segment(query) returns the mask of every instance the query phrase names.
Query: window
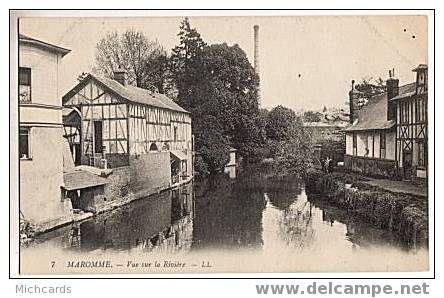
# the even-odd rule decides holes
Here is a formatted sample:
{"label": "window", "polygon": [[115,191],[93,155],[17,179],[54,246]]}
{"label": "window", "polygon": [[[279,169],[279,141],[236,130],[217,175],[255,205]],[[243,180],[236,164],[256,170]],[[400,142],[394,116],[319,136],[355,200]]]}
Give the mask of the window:
{"label": "window", "polygon": [[30,102],[31,100],[31,70],[30,68],[20,67],[19,70],[19,101],[22,102]]}
{"label": "window", "polygon": [[357,134],[355,133],[353,133],[353,155],[355,155],[356,157],[357,153]]}
{"label": "window", "polygon": [[166,151],[170,150],[170,146],[169,146],[168,142],[165,142],[162,148],[162,151]]}
{"label": "window", "polygon": [[149,151],[158,151],[158,148],[156,144],[154,143],[153,142],[150,146]]}
{"label": "window", "polygon": [[177,126],[174,126],[174,141],[177,141],[178,139],[178,130]]}
{"label": "window", "polygon": [[425,146],[425,142],[423,141],[418,141],[418,166],[421,167],[425,167],[426,165],[425,153],[426,149]]}
{"label": "window", "polygon": [[416,122],[425,122],[426,117],[426,113],[427,107],[426,108],[427,101],[426,103],[426,98],[422,97],[423,96],[418,96],[416,103]]}
{"label": "window", "polygon": [[384,132],[380,132],[380,158],[385,159],[386,157],[386,133]]}
{"label": "window", "polygon": [[31,158],[30,151],[30,128],[25,128],[21,127],[19,133],[19,158],[22,159],[29,159]]}
{"label": "window", "polygon": [[404,124],[409,122],[409,116],[410,112],[409,107],[410,107],[409,102],[405,101],[400,103],[400,121],[403,125]]}

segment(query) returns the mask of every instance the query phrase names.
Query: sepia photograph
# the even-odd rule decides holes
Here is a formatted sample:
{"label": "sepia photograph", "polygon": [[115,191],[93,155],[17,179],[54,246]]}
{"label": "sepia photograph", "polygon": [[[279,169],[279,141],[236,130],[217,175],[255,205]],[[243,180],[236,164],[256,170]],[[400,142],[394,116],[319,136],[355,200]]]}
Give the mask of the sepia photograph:
{"label": "sepia photograph", "polygon": [[428,97],[429,81],[433,84],[433,65],[429,65],[430,15],[427,11],[359,11],[343,14],[333,11],[284,14],[251,11],[240,14],[177,11],[173,13],[141,11],[10,11],[10,105],[11,179],[16,181],[10,193],[12,252],[18,256],[18,275],[148,274],[252,273],[429,272],[430,268],[434,196],[429,194],[429,176],[435,159],[429,141],[429,117],[433,117],[434,97]]}

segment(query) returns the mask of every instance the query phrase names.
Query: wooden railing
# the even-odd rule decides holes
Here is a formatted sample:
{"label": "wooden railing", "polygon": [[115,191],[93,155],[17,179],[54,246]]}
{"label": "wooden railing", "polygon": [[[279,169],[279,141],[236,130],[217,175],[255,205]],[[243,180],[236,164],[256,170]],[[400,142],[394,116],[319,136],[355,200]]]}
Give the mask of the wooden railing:
{"label": "wooden railing", "polygon": [[368,175],[386,177],[396,177],[396,162],[393,160],[377,158],[365,157],[361,156],[345,155],[344,158],[344,167],[353,171],[361,173]]}

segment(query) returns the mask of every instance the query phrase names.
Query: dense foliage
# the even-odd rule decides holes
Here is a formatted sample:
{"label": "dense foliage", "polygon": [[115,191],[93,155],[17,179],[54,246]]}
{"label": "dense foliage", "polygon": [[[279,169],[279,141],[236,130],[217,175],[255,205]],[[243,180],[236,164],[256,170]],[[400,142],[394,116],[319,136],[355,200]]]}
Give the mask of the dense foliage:
{"label": "dense foliage", "polygon": [[294,111],[280,105],[270,111],[267,116],[267,121],[266,128],[267,138],[273,140],[278,141],[282,141],[289,140],[291,137],[292,130],[291,132],[292,124],[297,120],[296,115]]}
{"label": "dense foliage", "polygon": [[210,172],[218,170],[224,166],[230,145],[238,149],[240,154],[248,160],[253,160],[258,158],[261,145],[265,143],[265,123],[261,117],[257,102],[258,78],[245,53],[238,45],[229,46],[225,43],[221,44],[207,45],[197,31],[190,24],[187,18],[181,23],[179,35],[180,42],[173,50],[171,58],[171,68],[178,92],[177,101],[183,107],[191,112],[194,124],[193,129],[196,139],[196,150],[202,157]]}
{"label": "dense foliage", "polygon": [[281,106],[277,106],[271,110],[259,109],[258,98],[259,78],[243,50],[236,44],[230,46],[225,43],[208,45],[197,30],[191,26],[187,17],[180,24],[178,36],[180,42],[173,48],[170,58],[159,43],[151,41],[140,32],[129,30],[120,35],[116,32],[110,33],[98,42],[96,54],[96,68],[99,72],[111,77],[116,68],[123,68],[128,72],[130,84],[166,94],[191,113],[193,121],[192,129],[195,137],[195,149],[196,153],[195,166],[196,171],[202,174],[216,172],[222,169],[228,162],[230,146],[236,148],[239,155],[247,162],[258,162],[267,158],[272,160],[278,168],[289,168],[298,171],[309,166],[311,149],[309,139],[302,129],[302,122],[291,109]]}

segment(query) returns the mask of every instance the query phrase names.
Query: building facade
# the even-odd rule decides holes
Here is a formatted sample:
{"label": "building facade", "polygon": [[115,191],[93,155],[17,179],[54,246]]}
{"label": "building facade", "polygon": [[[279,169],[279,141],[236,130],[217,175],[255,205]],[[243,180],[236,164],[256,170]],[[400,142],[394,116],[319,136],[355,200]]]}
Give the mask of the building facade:
{"label": "building facade", "polygon": [[70,200],[64,200],[62,188],[64,184],[63,175],[62,101],[59,89],[60,72],[62,59],[70,50],[20,34],[18,51],[19,55],[18,85],[19,115],[19,152],[20,174],[20,209],[22,218],[38,223],[44,222],[71,214]]}
{"label": "building facade", "polygon": [[390,72],[389,78],[386,83],[386,91],[369,97],[364,101],[365,94],[355,89],[353,84],[349,94],[350,106],[350,125],[345,129],[346,135],[346,153],[344,157],[344,164],[347,169],[371,175],[389,177],[400,177],[404,179],[427,178],[427,156],[427,67],[423,64],[414,70],[417,74],[416,81],[407,85],[399,86],[399,80]]}
{"label": "building facade", "polygon": [[428,152],[428,107],[427,103],[428,99],[428,68],[426,64],[421,64],[412,71],[416,73],[416,82],[414,90],[407,93],[400,94],[393,98],[392,101],[396,108],[397,117],[396,128],[396,158],[399,168],[399,174],[405,177],[420,178],[427,178]]}
{"label": "building facade", "polygon": [[130,171],[131,189],[137,191],[146,188],[159,190],[192,178],[192,150],[191,117],[189,113],[163,94],[154,93],[147,90],[128,85],[126,79],[126,71],[116,71],[112,79],[89,74],[63,97],[63,101],[65,120],[65,135],[70,142],[71,151],[77,164],[86,165],[103,168],[110,168],[129,167]]}

